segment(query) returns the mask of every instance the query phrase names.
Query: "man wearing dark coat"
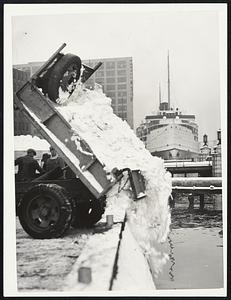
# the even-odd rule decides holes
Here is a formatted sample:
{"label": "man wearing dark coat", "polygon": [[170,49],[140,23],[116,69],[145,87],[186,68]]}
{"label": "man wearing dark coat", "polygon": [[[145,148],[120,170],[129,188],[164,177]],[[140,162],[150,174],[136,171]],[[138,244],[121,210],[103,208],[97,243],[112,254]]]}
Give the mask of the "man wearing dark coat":
{"label": "man wearing dark coat", "polygon": [[[47,159],[46,164],[46,171],[48,172],[55,169],[55,168],[60,167],[62,170],[65,166],[65,163],[63,159],[59,156],[58,155],[55,149],[51,145],[50,149],[51,157]],[[65,172],[64,170],[63,176],[60,177],[60,179],[64,179],[65,177]]]}
{"label": "man wearing dark coat", "polygon": [[18,181],[30,181],[36,178],[36,172],[37,170],[40,174],[44,173],[44,172],[37,162],[38,161],[34,159],[35,154],[36,156],[36,151],[33,149],[28,149],[27,151],[27,155],[20,157],[15,160],[15,165],[18,165],[18,169],[17,178]]}

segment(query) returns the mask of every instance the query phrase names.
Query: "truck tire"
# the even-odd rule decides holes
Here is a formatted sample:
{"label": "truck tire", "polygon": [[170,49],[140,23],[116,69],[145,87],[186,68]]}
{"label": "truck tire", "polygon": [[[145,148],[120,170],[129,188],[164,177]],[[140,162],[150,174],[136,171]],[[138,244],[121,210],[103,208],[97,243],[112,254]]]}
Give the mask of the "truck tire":
{"label": "truck tire", "polygon": [[[67,54],[62,57],[61,57],[51,70],[48,82],[48,95],[50,99],[54,102],[59,98],[59,88],[62,88],[63,92],[67,91],[68,86],[73,80],[78,81],[81,71],[81,60],[78,56],[71,54]],[[71,75],[74,71],[75,73],[75,78]]]}
{"label": "truck tire", "polygon": [[38,239],[44,239],[57,238],[61,236],[69,229],[72,219],[73,206],[72,199],[64,188],[56,184],[38,184],[25,193],[24,197],[20,201],[18,209],[18,215],[21,225],[26,232],[32,237]]}
{"label": "truck tire", "polygon": [[102,217],[105,211],[106,201],[105,203],[105,198],[101,199],[90,199],[87,201],[77,202],[76,205],[75,216],[74,214],[73,220],[71,225],[75,228],[86,228],[91,227],[97,223]]}

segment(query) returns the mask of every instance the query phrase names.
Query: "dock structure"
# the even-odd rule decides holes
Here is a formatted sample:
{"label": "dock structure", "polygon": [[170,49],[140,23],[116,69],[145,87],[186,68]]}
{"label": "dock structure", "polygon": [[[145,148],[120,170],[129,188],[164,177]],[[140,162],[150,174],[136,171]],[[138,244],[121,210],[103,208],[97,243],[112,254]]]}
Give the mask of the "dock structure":
{"label": "dock structure", "polygon": [[172,198],[170,202],[170,207],[175,207],[175,200],[176,194],[187,194],[189,203],[188,209],[193,211],[194,207],[195,197],[199,197],[200,206],[199,207],[200,210],[204,210],[205,206],[205,198],[209,195],[213,195],[214,205],[214,210],[221,210],[222,206],[222,177],[197,177],[179,178],[174,177],[176,178],[172,178]]}
{"label": "dock structure", "polygon": [[187,193],[192,193],[196,195],[196,194],[207,193],[221,194],[222,192],[222,178],[220,177],[203,177],[201,178],[193,177],[191,178],[172,178],[172,187],[173,191],[178,192],[176,191]]}
{"label": "dock structure", "polygon": [[212,161],[201,161],[197,162],[187,161],[183,161],[167,162],[167,160],[164,164],[166,168],[173,176],[176,174],[183,174],[185,178],[186,177],[191,174],[198,174],[198,177],[212,177],[213,171],[213,165]]}

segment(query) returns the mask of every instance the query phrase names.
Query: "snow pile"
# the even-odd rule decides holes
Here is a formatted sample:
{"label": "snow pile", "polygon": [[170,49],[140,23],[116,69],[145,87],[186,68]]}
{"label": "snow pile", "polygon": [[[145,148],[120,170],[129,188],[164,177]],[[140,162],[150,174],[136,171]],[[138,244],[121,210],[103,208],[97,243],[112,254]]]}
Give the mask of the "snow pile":
{"label": "snow pile", "polygon": [[159,250],[159,243],[165,240],[169,231],[170,217],[168,202],[168,198],[171,192],[171,176],[164,168],[163,160],[153,156],[145,149],[144,145],[135,135],[127,123],[115,115],[111,107],[111,99],[107,97],[103,93],[101,88],[97,85],[94,90],[89,90],[80,84],[67,101],[60,101],[61,106],[57,105],[59,111],[70,124],[77,133],[73,135],[73,139],[83,138],[88,144],[96,156],[105,166],[105,171],[110,173],[115,167],[118,169],[129,168],[133,170],[140,169],[145,179],[146,191],[147,197],[134,202],[126,176],[124,176],[120,184],[123,188],[118,194],[119,183],[115,185],[108,193],[107,198],[107,214],[112,213],[115,217],[115,212],[121,213],[126,208],[130,228],[146,256],[154,261],[155,273],[159,272],[162,264],[165,260],[167,255]]}
{"label": "snow pile", "polygon": [[26,149],[32,148],[35,150],[48,150],[50,145],[49,144],[47,141],[36,136],[26,135],[22,135],[18,136],[14,136],[14,150],[17,151],[28,150]]}

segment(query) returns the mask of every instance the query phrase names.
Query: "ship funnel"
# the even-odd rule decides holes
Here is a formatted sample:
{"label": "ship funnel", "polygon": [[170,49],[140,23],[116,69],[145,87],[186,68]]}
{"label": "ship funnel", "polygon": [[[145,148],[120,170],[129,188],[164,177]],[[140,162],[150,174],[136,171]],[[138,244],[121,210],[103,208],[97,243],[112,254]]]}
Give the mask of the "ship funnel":
{"label": "ship funnel", "polygon": [[161,86],[159,82],[159,108],[161,111]]}

